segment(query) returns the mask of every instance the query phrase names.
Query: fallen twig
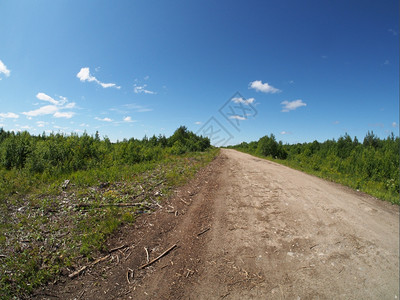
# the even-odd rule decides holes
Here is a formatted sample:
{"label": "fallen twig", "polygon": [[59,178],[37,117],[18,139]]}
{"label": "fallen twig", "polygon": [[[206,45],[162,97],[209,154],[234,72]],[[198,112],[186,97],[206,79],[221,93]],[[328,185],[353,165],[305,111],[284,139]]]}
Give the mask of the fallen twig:
{"label": "fallen twig", "polygon": [[86,270],[88,266],[83,266],[83,267],[76,271],[70,274],[69,273],[69,278],[73,278],[77,276],[85,270]]}
{"label": "fallen twig", "polygon": [[175,248],[176,246],[177,248],[177,244],[175,244],[166,250],[160,255],[156,258],[145,264],[139,267],[139,269],[143,269],[157,261],[164,256],[169,252]]}
{"label": "fallen twig", "polygon": [[197,236],[199,236],[210,230],[210,227],[209,227],[207,228],[206,228],[197,234]]}
{"label": "fallen twig", "polygon": [[144,249],[146,253],[146,263],[150,262],[149,261],[149,253],[147,248],[145,246]]}
{"label": "fallen twig", "polygon": [[117,247],[110,250],[109,249],[109,253],[111,253],[124,248],[128,247],[128,245],[123,245],[118,247]]}
{"label": "fallen twig", "polygon": [[90,266],[93,266],[100,262],[105,260],[110,257],[110,254],[107,255],[96,260],[92,263],[88,265],[84,266],[78,270],[74,272],[69,275],[69,278],[73,278],[77,276],[85,270]]}
{"label": "fallen twig", "polygon": [[188,205],[190,204],[181,198],[180,199],[181,201],[187,205]]}
{"label": "fallen twig", "polygon": [[311,245],[310,250],[319,245],[317,244],[316,244],[312,246]]}

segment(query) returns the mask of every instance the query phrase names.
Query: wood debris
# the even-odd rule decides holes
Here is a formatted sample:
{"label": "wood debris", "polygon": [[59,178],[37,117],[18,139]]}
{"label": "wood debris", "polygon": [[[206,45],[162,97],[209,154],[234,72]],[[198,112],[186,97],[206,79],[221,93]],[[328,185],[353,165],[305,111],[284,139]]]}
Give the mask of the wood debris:
{"label": "wood debris", "polygon": [[143,269],[157,261],[168,253],[176,247],[177,247],[177,244],[174,244],[174,245],[170,247],[166,250],[160,255],[156,258],[145,264],[139,267],[139,269]]}

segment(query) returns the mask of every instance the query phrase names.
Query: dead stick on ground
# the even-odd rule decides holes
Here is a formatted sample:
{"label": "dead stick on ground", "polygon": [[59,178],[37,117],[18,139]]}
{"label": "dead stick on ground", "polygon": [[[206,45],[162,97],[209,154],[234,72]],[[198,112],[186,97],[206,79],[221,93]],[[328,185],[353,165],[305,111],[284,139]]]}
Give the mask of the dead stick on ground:
{"label": "dead stick on ground", "polygon": [[207,228],[203,230],[199,233],[196,235],[199,236],[210,230],[209,226],[208,228]]}
{"label": "dead stick on ground", "polygon": [[169,252],[175,248],[176,246],[177,248],[177,244],[175,244],[166,250],[160,255],[156,258],[145,264],[139,267],[139,269],[143,269],[157,261],[164,256]]}
{"label": "dead stick on ground", "polygon": [[69,275],[69,278],[73,278],[77,276],[85,270],[86,270],[88,266],[84,266],[78,270],[74,272]]}
{"label": "dead stick on ground", "polygon": [[146,263],[149,263],[149,253],[147,248],[145,246],[144,248],[146,252]]}
{"label": "dead stick on ground", "polygon": [[188,205],[190,204],[181,198],[180,199],[181,201],[187,205]]}
{"label": "dead stick on ground", "polygon": [[128,245],[123,245],[118,247],[117,247],[110,250],[109,249],[109,253],[111,253],[124,248],[128,247]]}
{"label": "dead stick on ground", "polygon": [[73,278],[77,276],[85,270],[90,266],[93,266],[100,262],[105,260],[110,257],[110,254],[107,255],[103,257],[98,259],[89,265],[84,266],[78,270],[74,272],[69,275],[69,278]]}

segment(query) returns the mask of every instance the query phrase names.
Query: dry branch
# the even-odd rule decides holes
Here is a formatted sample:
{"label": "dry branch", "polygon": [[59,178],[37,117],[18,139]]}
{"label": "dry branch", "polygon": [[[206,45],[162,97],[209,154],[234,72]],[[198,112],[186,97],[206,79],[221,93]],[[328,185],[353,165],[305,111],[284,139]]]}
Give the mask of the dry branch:
{"label": "dry branch", "polygon": [[180,199],[181,201],[187,205],[188,205],[190,204],[181,198]]}
{"label": "dry branch", "polygon": [[111,253],[124,248],[128,247],[128,245],[123,245],[118,247],[117,247],[110,250],[109,249],[109,253]]}
{"label": "dry branch", "polygon": [[150,262],[149,261],[149,253],[147,248],[145,246],[144,249],[146,253],[146,263]]}
{"label": "dry branch", "polygon": [[86,270],[88,266],[83,266],[83,267],[76,271],[70,274],[69,273],[69,278],[73,278],[77,276],[85,270]]}
{"label": "dry branch", "polygon": [[100,262],[104,261],[105,260],[110,257],[110,254],[107,255],[96,260],[92,263],[88,265],[84,266],[78,270],[74,272],[69,275],[69,278],[73,278],[77,276],[85,270],[90,266],[93,266]]}
{"label": "dry branch", "polygon": [[177,244],[175,244],[166,250],[160,255],[156,258],[145,264],[139,267],[139,269],[143,269],[157,261],[164,256],[169,252],[175,248],[176,246],[177,248]]}
{"label": "dry branch", "polygon": [[197,234],[197,236],[199,236],[210,230],[210,227],[209,227],[207,228],[206,228]]}

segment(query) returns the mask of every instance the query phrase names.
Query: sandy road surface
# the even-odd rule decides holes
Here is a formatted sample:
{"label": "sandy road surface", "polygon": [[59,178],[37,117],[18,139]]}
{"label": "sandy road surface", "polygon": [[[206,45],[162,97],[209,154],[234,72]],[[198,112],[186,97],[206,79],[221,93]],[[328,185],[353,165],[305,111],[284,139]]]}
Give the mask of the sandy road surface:
{"label": "sandy road surface", "polygon": [[[221,155],[190,184],[180,189],[169,203],[178,214],[171,213],[164,207],[152,215],[145,216],[132,228],[125,228],[112,243],[119,244],[128,242],[135,245],[129,255],[121,252],[120,259],[108,262],[89,271],[80,278],[63,282],[49,288],[36,298],[48,298],[52,295],[67,299],[79,298],[84,299],[399,299],[399,212],[397,207],[349,189],[274,163],[232,150],[222,150]],[[155,257],[175,242],[179,246],[153,265],[141,271],[136,269],[145,262],[144,246],[151,250],[150,256]],[[126,279],[126,268],[135,269],[135,277],[128,283]],[[211,229],[198,237],[198,234],[205,228]]]}

